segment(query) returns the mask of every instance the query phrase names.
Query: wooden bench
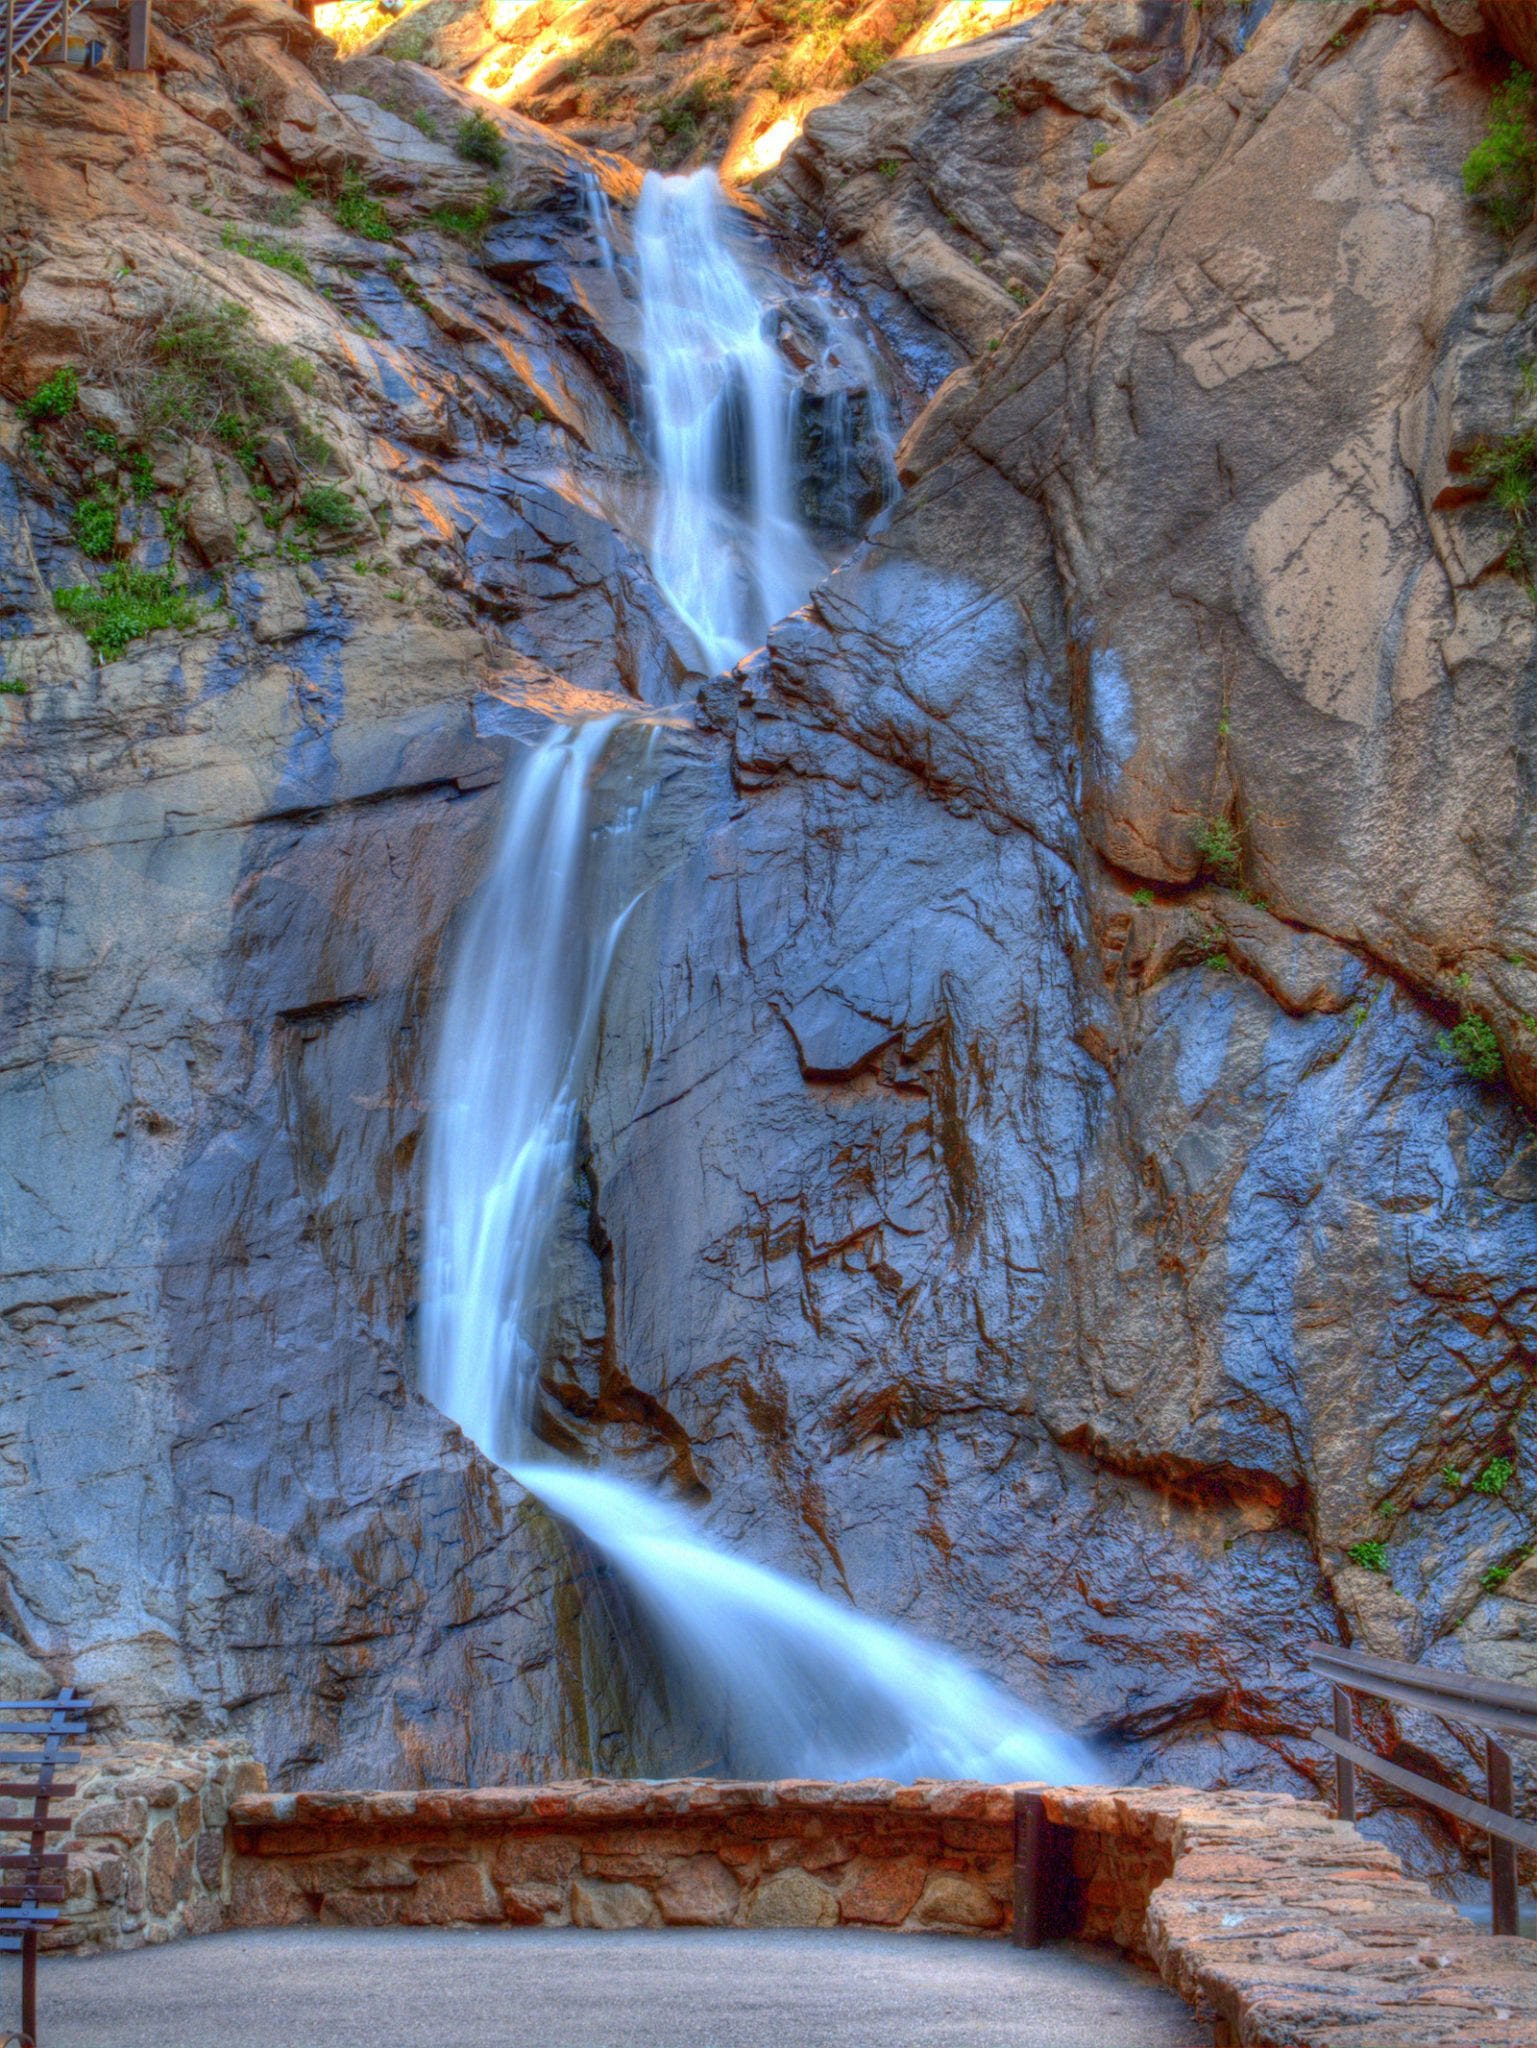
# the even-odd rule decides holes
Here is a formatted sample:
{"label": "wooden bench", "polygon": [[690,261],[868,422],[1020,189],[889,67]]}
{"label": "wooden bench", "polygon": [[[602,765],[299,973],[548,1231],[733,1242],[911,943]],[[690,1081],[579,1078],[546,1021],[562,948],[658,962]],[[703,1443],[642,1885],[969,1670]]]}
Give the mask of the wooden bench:
{"label": "wooden bench", "polygon": [[[80,1752],[64,1748],[68,1740],[87,1737],[86,1714],[94,1703],[67,1686],[53,1700],[0,1701],[0,1766],[7,1773],[34,1771],[35,1777],[8,1775],[0,1779],[0,1798],[8,1802],[31,1801],[32,1813],[0,1818],[0,1836],[21,1834],[29,1838],[23,1851],[0,1850],[0,1951],[20,1952],[22,1963],[22,2011],[20,2035],[0,2036],[4,2048],[37,2048],[36,1969],[39,1933],[59,1918],[65,1893],[66,1853],[48,1848],[49,1837],[68,1832],[70,1820],[49,1815],[49,1800],[73,1797],[75,1785],[56,1781],[55,1770],[82,1762]],[[19,1747],[24,1740],[38,1746]]]}

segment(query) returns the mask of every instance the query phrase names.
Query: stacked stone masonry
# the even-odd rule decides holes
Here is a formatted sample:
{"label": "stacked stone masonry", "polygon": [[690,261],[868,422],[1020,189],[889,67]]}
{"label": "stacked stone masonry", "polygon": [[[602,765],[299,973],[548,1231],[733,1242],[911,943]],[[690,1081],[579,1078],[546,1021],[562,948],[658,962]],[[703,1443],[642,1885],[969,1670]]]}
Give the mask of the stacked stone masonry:
{"label": "stacked stone masonry", "polygon": [[1532,2048],[1537,2041],[1537,1943],[1487,1938],[1403,1871],[1395,1855],[1312,1804],[1273,1794],[886,1783],[579,1782],[466,1791],[265,1794],[261,1766],[218,1743],[190,1752],[137,1744],[84,1771],[71,1811],[69,1899],[54,1947],[85,1953],[232,1927],[297,1926],[869,1927],[1003,1938],[1013,1924],[1014,1791],[1035,1790],[1059,1830],[1058,1931],[1125,1949],[1211,2018],[1218,2048]]}

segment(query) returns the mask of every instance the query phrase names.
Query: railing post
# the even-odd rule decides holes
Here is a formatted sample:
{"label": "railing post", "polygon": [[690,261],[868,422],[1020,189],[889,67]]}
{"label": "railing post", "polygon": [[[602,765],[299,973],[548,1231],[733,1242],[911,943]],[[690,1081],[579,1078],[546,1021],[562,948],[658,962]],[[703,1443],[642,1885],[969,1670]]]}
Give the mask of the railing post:
{"label": "railing post", "polygon": [[14,68],[15,18],[15,0],[5,0],[5,33],[3,87],[3,96],[0,100],[0,121],[7,124],[11,121],[12,103],[12,85]]}
{"label": "railing post", "polygon": [[1016,1791],[1014,1798],[1014,1904],[1012,1942],[1020,1948],[1038,1949],[1044,1941],[1047,1885],[1047,1824],[1043,1799],[1039,1793]]}
{"label": "railing post", "polygon": [[[1353,1823],[1356,1819],[1356,1766],[1346,1758],[1336,1757],[1336,1798],[1338,1819]],[[1334,1733],[1343,1741],[1353,1740],[1353,1726],[1350,1694],[1346,1688],[1335,1684],[1332,1689]]]}
{"label": "railing post", "polygon": [[[1491,1922],[1494,1935],[1516,1935],[1519,1931],[1516,1845],[1490,1835]],[[1487,1805],[1505,1817],[1513,1814],[1513,1772],[1510,1754],[1491,1737],[1486,1737]]]}
{"label": "railing post", "polygon": [[152,0],[131,0],[129,26],[127,69],[132,72],[143,72],[149,68],[149,35],[151,22]]}
{"label": "railing post", "polygon": [[36,2007],[37,1977],[37,1932],[29,1929],[22,1936],[22,1977],[21,2036],[22,2048],[36,2048],[37,2024]]}

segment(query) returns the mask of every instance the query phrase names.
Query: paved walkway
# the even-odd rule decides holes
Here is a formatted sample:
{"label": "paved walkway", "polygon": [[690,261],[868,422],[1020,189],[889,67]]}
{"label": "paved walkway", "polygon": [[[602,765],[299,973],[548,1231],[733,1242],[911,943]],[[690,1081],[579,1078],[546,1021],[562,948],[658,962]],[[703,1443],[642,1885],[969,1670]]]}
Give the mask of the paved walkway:
{"label": "paved walkway", "polygon": [[[302,1929],[237,1933],[82,1961],[42,1959],[39,2026],[45,2048],[1005,2048],[1202,2048],[1212,2037],[1154,1978],[1113,1956],[1077,1946],[1024,1954],[1001,1942],[858,1931],[766,1932],[681,1930],[608,1934],[584,1930],[488,1931]],[[0,2040],[16,2020],[17,1973],[9,1960],[0,1975]]]}

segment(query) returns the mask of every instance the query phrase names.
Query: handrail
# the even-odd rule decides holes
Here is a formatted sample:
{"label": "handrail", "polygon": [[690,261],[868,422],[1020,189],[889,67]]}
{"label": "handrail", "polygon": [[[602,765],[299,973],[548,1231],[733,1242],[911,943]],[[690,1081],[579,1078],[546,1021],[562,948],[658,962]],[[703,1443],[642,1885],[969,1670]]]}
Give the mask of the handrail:
{"label": "handrail", "polygon": [[18,75],[24,75],[32,63],[56,36],[62,35],[64,51],[67,59],[70,16],[78,0],[4,0],[4,27],[0,55],[0,122],[10,122],[13,80]]}
{"label": "handrail", "polygon": [[1386,1658],[1321,1642],[1308,1648],[1308,1667],[1332,1683],[1334,1731],[1314,1728],[1311,1738],[1336,1757],[1336,1810],[1342,1820],[1356,1820],[1355,1775],[1358,1768],[1465,1822],[1483,1829],[1489,1836],[1492,1932],[1511,1935],[1518,1933],[1516,1849],[1537,1850],[1537,1827],[1513,1817],[1513,1770],[1510,1755],[1490,1734],[1485,1737],[1487,1803],[1476,1801],[1380,1757],[1353,1741],[1352,1692],[1414,1707],[1444,1720],[1456,1719],[1522,1739],[1537,1739],[1537,1693],[1502,1682]]}
{"label": "handrail", "polygon": [[65,1747],[72,1739],[88,1735],[87,1715],[95,1703],[66,1685],[53,1700],[0,1701],[0,1714],[46,1714],[48,1720],[0,1720],[0,1735],[12,1740],[26,1736],[41,1748],[0,1750],[0,1766],[37,1772],[35,1779],[8,1778],[0,1784],[0,1800],[31,1804],[33,1811],[0,1817],[0,1833],[27,1836],[24,1849],[0,1855],[0,1951],[20,1952],[22,1965],[21,2048],[37,2048],[36,1969],[39,1934],[59,1919],[66,1892],[67,1853],[48,1849],[49,1837],[69,1833],[71,1821],[48,1814],[50,1800],[73,1797],[77,1787],[57,1781],[55,1771],[81,1761],[79,1754]]}

